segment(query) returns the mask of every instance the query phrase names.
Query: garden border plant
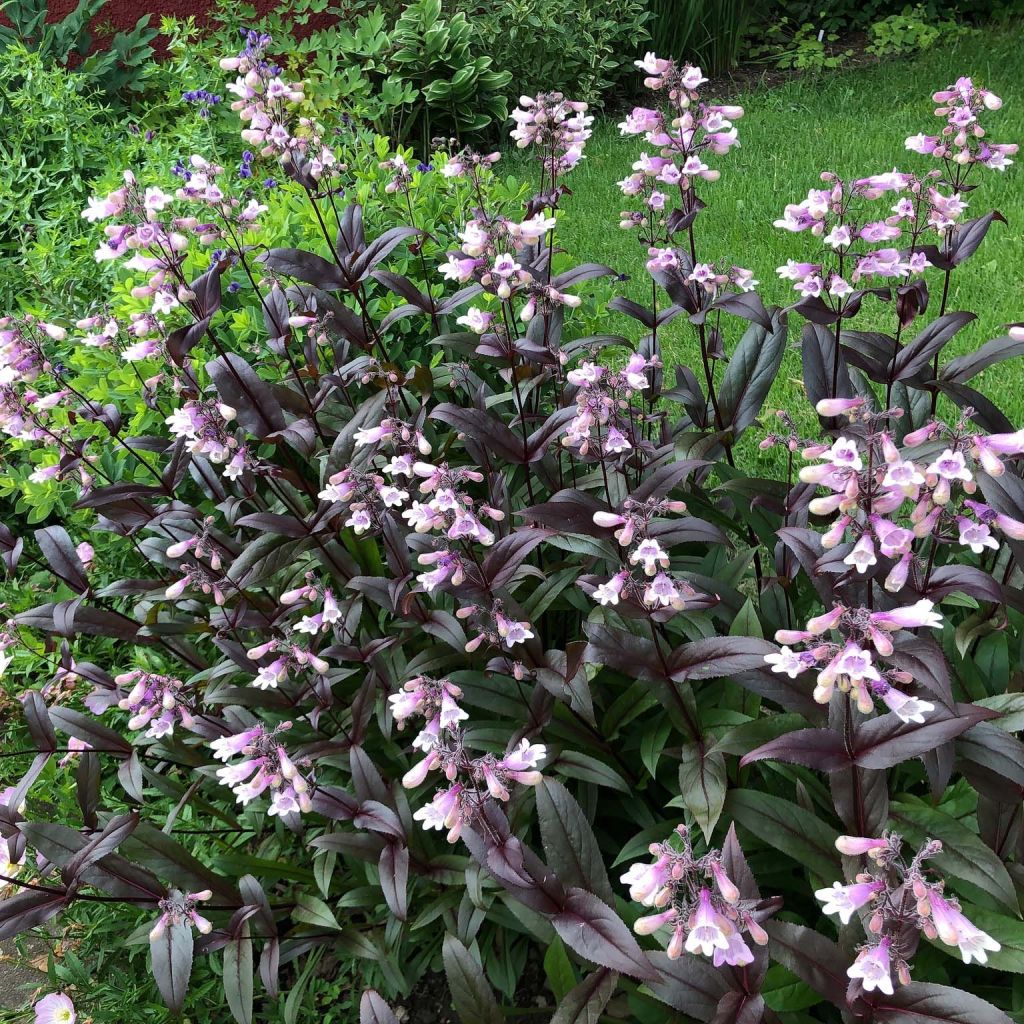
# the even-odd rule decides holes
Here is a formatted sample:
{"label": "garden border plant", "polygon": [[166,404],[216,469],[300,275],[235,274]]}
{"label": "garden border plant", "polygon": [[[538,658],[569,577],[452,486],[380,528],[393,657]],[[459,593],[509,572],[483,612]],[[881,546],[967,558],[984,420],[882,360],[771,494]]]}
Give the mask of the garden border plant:
{"label": "garden border plant", "polygon": [[[1014,464],[1024,438],[969,382],[983,368],[1024,353],[1021,327],[943,365],[940,350],[973,315],[948,309],[950,275],[976,251],[999,214],[963,218],[981,168],[1003,170],[1017,146],[990,142],[985,122],[1000,100],[965,77],[935,95],[943,131],[906,142],[941,165],[920,175],[894,171],[845,182],[830,173],[778,225],[817,240],[812,259],[779,267],[800,294],[790,309],[764,309],[751,271],[717,255],[699,220],[744,111],[701,99],[702,71],[648,54],[639,64],[658,106],[633,109],[620,127],[648,144],[621,188],[634,207],[621,217],[648,252],[652,305],[616,299],[608,307],[640,325],[641,337],[573,335],[587,282],[615,272],[598,264],[565,267],[555,236],[593,118],[558,92],[520,99],[512,138],[538,155],[538,188],[520,213],[493,202],[495,156],[462,150],[415,169],[401,153],[382,161],[387,195],[411,201],[426,174],[441,174],[472,215],[452,232],[399,223],[369,238],[331,128],[302,113],[303,84],[282,79],[265,36],[249,32],[243,53],[223,60],[251,156],[238,176],[199,154],[177,165],[177,187],[135,180],[91,201],[84,216],[105,225],[97,259],[124,262],[135,308],[93,311],[73,323],[13,316],[0,323],[0,426],[26,456],[43,450],[40,478],[73,490],[100,530],[130,546],[138,575],[96,588],[96,553],[53,524],[22,538],[0,527],[0,554],[9,573],[49,571],[61,593],[5,623],[0,649],[51,678],[22,695],[30,748],[3,754],[29,763],[0,801],[9,895],[0,902],[0,937],[27,932],[83,901],[121,903],[146,917],[129,941],[148,941],[154,978],[171,1009],[185,1007],[195,957],[218,954],[226,1001],[236,1021],[253,1021],[257,997],[274,1000],[299,957],[326,948],[368,961],[363,1023],[396,1021],[391,1007],[440,958],[462,1020],[496,1022],[530,948],[542,946],[558,1024],[600,1017],[621,994],[628,1013],[750,1023],[778,1019],[765,986],[772,960],[811,998],[855,1020],[1006,1023],[1008,1013],[967,989],[947,986],[932,940],[971,960],[1018,973],[1022,766],[1020,694],[989,691],[971,659],[993,627],[1020,632],[1024,486]],[[820,418],[820,435],[805,439],[783,411],[762,445],[784,447],[786,480],[745,476],[735,445],[757,427],[795,315],[801,317],[805,388]],[[144,401],[132,411],[92,400],[50,349],[74,336],[109,363],[134,365]],[[33,787],[56,754],[75,771],[81,826],[39,819]],[[262,236],[272,203],[304,201],[319,235],[300,249]],[[229,305],[242,292],[261,310],[265,333],[255,359],[232,341]],[[205,858],[174,825],[194,807],[235,840]],[[659,341],[673,320],[693,327],[700,362],[666,368]],[[892,335],[852,329],[863,302],[892,302]],[[418,324],[422,361],[395,347],[396,325]],[[88,660],[93,637],[119,640],[117,666]],[[632,899],[652,911],[638,917],[608,878],[611,856]],[[837,941],[826,936],[811,892],[842,922]],[[257,161],[277,160],[276,178],[255,188]],[[387,268],[402,246],[412,253],[410,277]],[[928,280],[933,267],[945,283],[934,317]],[[148,810],[169,796],[175,807],[161,823]],[[449,253],[434,274],[426,251]],[[934,804],[969,802],[957,816]],[[798,866],[780,871],[774,847]]]}

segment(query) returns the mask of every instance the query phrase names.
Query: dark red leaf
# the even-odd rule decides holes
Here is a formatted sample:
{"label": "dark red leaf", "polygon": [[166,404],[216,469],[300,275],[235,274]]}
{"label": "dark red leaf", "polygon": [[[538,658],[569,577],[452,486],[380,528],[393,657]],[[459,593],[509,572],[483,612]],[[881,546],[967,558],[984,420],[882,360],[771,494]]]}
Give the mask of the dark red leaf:
{"label": "dark red leaf", "polygon": [[577,888],[570,888],[564,907],[552,920],[555,930],[568,946],[585,959],[644,981],[658,981],[660,976],[639,946],[629,928],[616,913],[593,894]]}

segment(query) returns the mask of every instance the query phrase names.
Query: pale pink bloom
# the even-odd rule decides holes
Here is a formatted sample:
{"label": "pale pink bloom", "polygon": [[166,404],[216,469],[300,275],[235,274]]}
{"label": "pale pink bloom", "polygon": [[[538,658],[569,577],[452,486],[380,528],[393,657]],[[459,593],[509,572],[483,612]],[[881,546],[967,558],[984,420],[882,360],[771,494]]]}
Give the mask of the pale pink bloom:
{"label": "pale pink bloom", "polygon": [[934,704],[909,695],[891,686],[880,696],[883,702],[902,722],[917,724],[924,724],[926,715],[934,709]]}
{"label": "pale pink bloom", "polygon": [[75,1024],[77,1016],[73,1002],[68,996],[61,993],[50,993],[34,1004],[35,1024]]}
{"label": "pale pink bloom", "polygon": [[967,546],[976,554],[982,553],[986,548],[998,550],[1000,544],[991,534],[990,528],[982,523],[976,523],[964,516],[958,516],[957,521],[959,536],[959,543],[963,546]]}
{"label": "pale pink bloom", "polygon": [[715,948],[712,958],[715,967],[720,967],[724,964],[735,966],[742,966],[752,963],[754,959],[754,955],[738,931],[734,929],[727,935],[727,944],[725,949]]}
{"label": "pale pink bloom", "polygon": [[603,606],[613,606],[619,603],[621,593],[625,583],[629,576],[628,572],[623,571],[617,574],[607,581],[599,585],[594,592],[594,599]]}
{"label": "pale pink bloom", "polygon": [[848,969],[847,974],[851,979],[860,979],[866,992],[871,992],[877,989],[887,995],[892,995],[894,990],[892,982],[889,949],[890,941],[888,937],[884,937],[877,944],[862,951],[853,965]]}
{"label": "pale pink bloom", "polygon": [[870,902],[878,892],[884,888],[884,883],[875,881],[844,886],[837,881],[829,888],[820,889],[815,892],[815,897],[824,903],[822,910],[826,915],[837,914],[843,924],[848,924],[856,910]]}
{"label": "pale pink bloom", "polygon": [[729,936],[734,930],[731,924],[714,909],[709,890],[701,889],[698,906],[693,916],[690,929],[685,945],[686,951],[692,953],[700,951],[704,956],[711,956],[715,950],[727,950],[729,946]]}
{"label": "pale pink bloom", "polygon": [[865,532],[848,555],[844,559],[844,564],[854,567],[859,574],[863,574],[870,567],[877,563],[877,558],[875,554],[874,545],[869,534]]}
{"label": "pale pink bloom", "polygon": [[883,849],[889,844],[883,839],[878,839],[869,837],[839,836],[835,842],[836,849],[845,855],[854,856],[869,854],[877,850]]}
{"label": "pale pink bloom", "polygon": [[641,563],[647,576],[654,576],[659,566],[666,570],[670,564],[670,559],[656,539],[648,538],[639,543],[629,557],[630,563],[634,565]]}
{"label": "pale pink bloom", "polygon": [[919,628],[924,627],[941,628],[942,622],[941,616],[933,611],[934,603],[927,599],[922,599],[913,605],[894,609],[886,612],[873,612],[869,618],[872,624],[883,630],[890,631]]}
{"label": "pale pink bloom", "polygon": [[764,661],[772,666],[772,672],[786,674],[789,678],[794,679],[808,667],[800,655],[787,646],[782,646],[779,652],[774,652],[764,656]]}
{"label": "pale pink bloom", "polygon": [[983,964],[987,962],[987,952],[998,952],[1001,948],[1000,943],[973,925],[954,904],[948,902],[933,890],[928,897],[931,917],[939,937],[945,944],[958,946],[964,963],[969,964],[973,958]]}
{"label": "pale pink bloom", "polygon": [[662,856],[654,864],[635,863],[619,878],[622,883],[629,886],[631,899],[646,906],[655,906],[659,895],[665,888],[671,879],[670,864],[668,857]]}

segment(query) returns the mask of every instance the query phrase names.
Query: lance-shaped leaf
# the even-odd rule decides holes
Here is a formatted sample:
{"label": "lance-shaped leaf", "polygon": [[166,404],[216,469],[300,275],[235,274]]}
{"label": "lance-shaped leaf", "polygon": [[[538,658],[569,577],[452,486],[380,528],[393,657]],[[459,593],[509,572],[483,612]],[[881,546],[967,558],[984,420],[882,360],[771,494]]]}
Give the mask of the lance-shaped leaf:
{"label": "lance-shaped leaf", "polygon": [[1024,743],[991,723],[980,723],[958,739],[956,746],[960,769],[976,789],[993,797],[1009,803],[1020,802],[1024,795]]}
{"label": "lance-shaped leaf", "polygon": [[726,800],[725,813],[771,848],[777,849],[820,877],[829,880],[839,876],[840,860],[834,845],[837,833],[813,814],[797,804],[775,796],[750,790],[736,789],[729,792]]}
{"label": "lance-shaped leaf", "polygon": [[758,1024],[762,1021],[765,1009],[765,1002],[763,996],[759,993],[752,993],[737,991],[730,991],[724,995],[718,1004],[712,1024]]}
{"label": "lance-shaped leaf", "polygon": [[892,996],[880,995],[872,1001],[874,1009],[873,1018],[879,1024],[1012,1024],[1011,1018],[1003,1011],[977,996],[962,989],[927,983],[915,983],[897,987]]}
{"label": "lance-shaped leaf", "polygon": [[0,901],[0,940],[4,940],[23,933],[44,923],[53,917],[71,901],[68,895],[62,888],[51,891],[27,890],[6,898]]}
{"label": "lance-shaped leaf", "polygon": [[636,678],[648,679],[667,678],[667,670],[652,641],[629,632],[595,622],[588,622],[585,626],[588,642],[584,655],[585,663],[603,665]]}
{"label": "lance-shaped leaf", "polygon": [[555,780],[546,778],[535,788],[538,817],[545,856],[549,864],[565,884],[589,890],[610,906],[614,906],[614,896],[597,842],[590,825],[579,805],[565,787]]}
{"label": "lance-shaped leaf", "polygon": [[83,869],[100,860],[117,849],[120,844],[136,829],[139,823],[139,817],[136,812],[111,818],[103,829],[91,837],[65,864],[62,873],[66,883],[77,877]]}
{"label": "lance-shaped leaf", "polygon": [[397,1017],[382,997],[374,989],[368,989],[363,992],[360,1002],[360,1013],[359,1024],[399,1024]]}
{"label": "lance-shaped leaf", "polygon": [[486,980],[482,968],[466,946],[450,933],[444,937],[442,949],[444,968],[454,1007],[462,1024],[502,1024],[503,1016],[492,991]]}
{"label": "lance-shaped leaf", "polygon": [[339,289],[345,282],[344,276],[336,265],[314,253],[299,249],[289,248],[273,248],[256,258],[270,270],[329,291]]}
{"label": "lance-shaped leaf", "polygon": [[920,843],[929,838],[941,840],[944,848],[931,861],[943,874],[968,883],[987,893],[1015,914],[1019,914],[1020,908],[1015,888],[1009,874],[1000,859],[984,844],[974,831],[955,818],[927,805],[900,802],[891,804],[890,815],[899,825],[899,831],[913,843]]}
{"label": "lance-shaped leaf", "polygon": [[662,1002],[700,1021],[709,1021],[713,1018],[720,1000],[730,989],[727,973],[712,965],[711,960],[695,955],[686,955],[671,961],[664,952],[650,953],[650,959],[659,976],[657,980],[647,982],[645,987]]}
{"label": "lance-shaped leaf", "polygon": [[693,815],[708,842],[722,811],[727,789],[727,779],[724,753],[715,749],[708,749],[708,741],[703,741],[684,745],[679,772],[679,784],[681,797],[684,805]]}
{"label": "lance-shaped leaf", "polygon": [[989,709],[975,705],[957,704],[955,714],[938,705],[928,716],[923,723],[903,722],[893,713],[882,715],[858,726],[854,746],[854,762],[862,767],[876,769],[888,768],[931,751],[941,744],[953,739],[989,717],[995,717]]}
{"label": "lance-shaped leaf", "polygon": [[836,943],[810,928],[782,921],[770,921],[764,926],[770,937],[769,949],[772,959],[780,963],[821,996],[841,1008],[846,1007],[846,997],[849,980],[846,973],[851,961]]}
{"label": "lance-shaped leaf", "polygon": [[592,262],[578,265],[556,275],[551,280],[552,286],[560,290],[590,279],[607,276],[616,276],[617,272],[609,266]]}
{"label": "lance-shaped leaf", "polygon": [[769,328],[753,322],[741,339],[730,361],[720,386],[718,402],[724,428],[731,428],[733,435],[738,436],[755,421],[777,376],[785,349],[787,334],[787,321],[785,315],[775,311]]}
{"label": "lance-shaped leaf", "polygon": [[602,967],[590,973],[567,993],[558,1004],[549,1024],[598,1024],[602,1014],[616,988],[618,981],[618,973]]}
{"label": "lance-shaped leaf", "polygon": [[168,922],[158,937],[150,939],[153,975],[165,1003],[172,1012],[178,1013],[182,1010],[192,969],[194,948],[192,931],[189,922]]}
{"label": "lance-shaped leaf", "polygon": [[777,327],[778,311],[772,311],[776,313],[775,320],[770,312],[766,310],[760,298],[756,292],[734,292],[728,291],[721,294],[712,304],[710,308],[716,310],[722,310],[745,319],[753,324],[757,324],[766,331],[771,332]]}
{"label": "lance-shaped leaf", "polygon": [[764,666],[764,655],[779,651],[777,645],[755,637],[724,636],[707,638],[683,645],[672,652],[668,659],[668,667],[671,678],[676,681],[720,678]]}
{"label": "lance-shaped leaf", "polygon": [[1001,335],[985,343],[970,353],[952,359],[941,368],[939,377],[943,381],[962,384],[972,379],[987,367],[1001,363],[1012,358],[1024,356],[1024,338],[1015,339],[1008,335]]}
{"label": "lance-shaped leaf", "polygon": [[843,738],[831,729],[803,729],[787,733],[767,742],[746,754],[741,760],[741,766],[763,760],[777,760],[807,766],[826,773],[849,767],[851,760]]}
{"label": "lance-shaped leaf", "polygon": [[50,718],[54,726],[61,731],[85,742],[98,751],[131,754],[134,749],[131,743],[118,733],[98,721],[96,717],[61,706],[55,706],[50,711]]}
{"label": "lance-shaped leaf", "polygon": [[993,222],[997,220],[1005,224],[1006,220],[1002,214],[994,210],[981,216],[963,222],[953,227],[950,238],[948,259],[941,253],[937,261],[929,252],[929,257],[935,265],[941,269],[956,267],[965,261],[977,250],[987,233]]}
{"label": "lance-shaped leaf", "polygon": [[21,696],[26,723],[37,751],[53,752],[57,746],[57,738],[46,705],[38,691],[28,690]]}
{"label": "lance-shaped leaf", "polygon": [[955,312],[946,314],[932,321],[911,341],[898,352],[895,359],[893,380],[906,380],[930,364],[933,358],[952,338],[964,326],[977,318],[975,314],[967,312]]}
{"label": "lance-shaped leaf", "polygon": [[207,363],[206,369],[216,387],[220,400],[236,410],[238,424],[259,439],[284,429],[286,424],[282,408],[270,387],[263,381],[245,359],[238,355],[230,352]]}
{"label": "lance-shaped leaf", "polygon": [[85,568],[66,530],[60,526],[50,526],[35,531],[35,538],[48,565],[55,575],[77,593],[81,594],[86,592],[89,586]]}
{"label": "lance-shaped leaf", "polygon": [[[80,832],[55,822],[25,822],[19,827],[30,844],[51,862],[64,870],[66,878],[76,874],[78,882],[94,886],[114,896],[129,899],[143,898],[155,902],[167,895],[167,889],[152,873],[121,856],[109,852],[111,835],[94,837],[92,841]],[[124,844],[126,829],[120,829],[125,817],[112,820],[117,828],[114,838],[117,845]],[[82,859],[87,862],[77,864],[70,873],[67,869],[69,864],[92,844],[96,844]]]}
{"label": "lance-shaped leaf", "polygon": [[253,945],[248,921],[243,921],[239,935],[229,939],[224,949],[223,960],[223,980],[225,996],[230,1010],[238,1024],[253,1024],[254,970]]}
{"label": "lance-shaped leaf", "polygon": [[536,547],[550,535],[549,530],[538,528],[521,528],[502,538],[490,549],[482,567],[484,578],[492,589],[503,587],[510,581],[519,567]]}
{"label": "lance-shaped leaf", "polygon": [[527,459],[522,438],[513,433],[502,420],[492,413],[481,409],[465,408],[448,403],[442,403],[431,410],[430,417],[447,423],[500,458],[517,465],[524,464]]}
{"label": "lance-shaped leaf", "polygon": [[569,888],[562,910],[551,919],[555,929],[567,946],[586,959],[643,981],[656,981],[659,976],[636,941],[628,927],[616,913],[593,894],[577,888]]}
{"label": "lance-shaped leaf", "polygon": [[406,921],[408,908],[407,891],[409,868],[409,849],[400,843],[391,842],[386,844],[382,850],[378,864],[381,888],[388,906],[395,918],[401,921]]}

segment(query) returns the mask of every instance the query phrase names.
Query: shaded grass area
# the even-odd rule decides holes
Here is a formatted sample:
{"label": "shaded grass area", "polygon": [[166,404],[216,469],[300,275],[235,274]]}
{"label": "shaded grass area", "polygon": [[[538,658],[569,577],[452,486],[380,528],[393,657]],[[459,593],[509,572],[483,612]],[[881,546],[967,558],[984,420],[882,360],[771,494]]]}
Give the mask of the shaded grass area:
{"label": "shaded grass area", "polygon": [[[903,147],[908,135],[937,132],[942,122],[934,116],[931,92],[966,74],[1004,98],[1004,108],[989,118],[991,139],[1003,142],[1024,141],[1024,67],[1018,58],[1022,24],[974,31],[953,43],[910,59],[893,59],[877,65],[797,79],[772,89],[738,93],[717,92],[713,98],[742,103],[747,113],[738,125],[742,147],[714,160],[723,178],[698,192],[709,205],[697,221],[699,260],[722,261],[753,269],[766,304],[787,305],[798,298],[774,271],[788,259],[815,259],[815,240],[807,234],[794,236],[771,226],[788,202],[800,201],[825,169],[849,179],[894,169],[924,173],[938,164]],[[584,162],[568,179],[574,195],[567,200],[557,239],[573,262],[605,262],[630,278],[615,287],[634,300],[650,305],[650,279],[644,267],[645,255],[634,233],[618,228],[619,212],[630,206],[617,187],[645,144],[642,138],[621,138],[616,125],[621,117],[606,113],[599,116]],[[974,349],[1003,331],[1003,325],[1024,317],[1024,159],[1002,173],[979,169],[967,216],[977,216],[994,207],[1003,213],[1009,224],[995,224],[976,256],[954,273],[949,310],[973,310],[979,316],[945,348],[945,359]],[[974,383],[1001,405],[1013,423],[1024,424],[1024,360],[991,369]],[[803,398],[798,344],[800,317],[791,318],[791,344],[767,406],[809,411]],[[665,365],[681,362],[699,367],[699,351],[694,330],[679,319],[663,334]],[[860,330],[893,330],[892,306],[868,298],[853,326]],[[636,337],[636,322],[612,313],[598,329]],[[528,158],[517,153],[509,156],[505,167],[532,181],[535,174]],[[935,306],[927,315],[936,315],[942,274],[934,269],[927,274]],[[731,352],[745,324],[733,317],[725,347]]]}

